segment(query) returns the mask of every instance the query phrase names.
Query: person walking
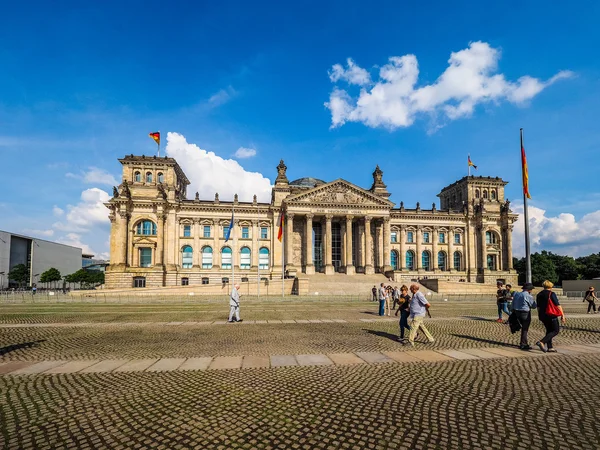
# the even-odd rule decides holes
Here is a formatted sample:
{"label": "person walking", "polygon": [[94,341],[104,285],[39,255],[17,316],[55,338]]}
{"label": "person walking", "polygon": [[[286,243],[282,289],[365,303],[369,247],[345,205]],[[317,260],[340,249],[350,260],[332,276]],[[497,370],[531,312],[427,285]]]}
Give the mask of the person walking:
{"label": "person walking", "polygon": [[559,317],[563,326],[566,322],[564,312],[555,293],[552,291],[553,283],[546,279],[542,284],[544,289],[537,295],[536,300],[539,320],[543,323],[546,329],[546,335],[539,341],[535,343],[544,353],[549,352],[557,352],[553,345],[553,338],[560,332]]}
{"label": "person walking", "polygon": [[525,351],[532,350],[528,343],[528,332],[531,322],[531,310],[536,308],[537,305],[531,293],[534,287],[532,283],[525,283],[522,288],[522,292],[518,292],[514,294],[512,303],[513,311],[521,326],[520,349]]}
{"label": "person walking", "polygon": [[385,315],[385,311],[386,293],[386,289],[384,285],[384,283],[381,283],[379,290],[379,316],[383,316]]}
{"label": "person walking", "polygon": [[413,284],[410,288],[411,293],[413,294],[410,303],[409,312],[409,316],[411,320],[410,327],[410,331],[408,340],[411,345],[414,346],[415,337],[420,328],[431,344],[435,341],[433,337],[423,324],[424,317],[428,312],[430,305],[426,298],[419,290],[419,285]]}
{"label": "person walking", "polygon": [[506,290],[507,310],[511,312],[512,312],[513,308],[512,309],[513,298],[516,292],[512,289],[512,285],[508,284],[506,284]]}
{"label": "person walking", "polygon": [[[230,311],[229,316],[228,323],[241,322],[244,320],[240,318],[240,297],[239,292],[240,286],[239,284],[235,284],[230,297]],[[235,315],[235,321],[233,319]]]}
{"label": "person walking", "polygon": [[402,285],[400,289],[400,294],[398,298],[398,302],[399,306],[395,313],[396,316],[400,315],[399,327],[400,329],[399,341],[404,344],[408,341],[405,337],[405,329],[410,330],[408,323],[408,319],[410,314],[410,302],[411,298],[408,294],[408,288],[406,285]]}
{"label": "person walking", "polygon": [[504,312],[508,315],[510,315],[507,305],[507,291],[504,287],[503,282],[497,281],[497,298],[498,318],[495,322],[504,323],[502,312]]}
{"label": "person walking", "polygon": [[587,314],[591,314],[592,313],[592,309],[593,307],[593,312],[594,314],[598,313],[595,301],[597,300],[597,297],[595,293],[595,288],[592,286],[590,286],[584,297],[584,301],[588,301],[588,305]]}
{"label": "person walking", "polygon": [[372,301],[377,301],[377,289],[375,285],[374,285],[372,289]]}
{"label": "person walking", "polygon": [[393,297],[391,286],[387,286],[386,289],[385,308],[388,317],[389,316],[391,315],[392,295]]}

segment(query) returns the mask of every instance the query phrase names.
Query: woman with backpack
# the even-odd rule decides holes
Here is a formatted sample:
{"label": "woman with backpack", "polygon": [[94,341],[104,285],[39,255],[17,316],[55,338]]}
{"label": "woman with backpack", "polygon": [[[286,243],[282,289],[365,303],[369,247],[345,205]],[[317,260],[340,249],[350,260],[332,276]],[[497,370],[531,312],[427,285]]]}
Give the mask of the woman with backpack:
{"label": "woman with backpack", "polygon": [[597,299],[597,297],[594,291],[595,291],[594,287],[590,286],[584,297],[584,301],[588,301],[588,305],[587,314],[591,314],[592,309],[593,307],[593,314],[598,313],[595,302]]}
{"label": "woman with backpack", "polygon": [[553,291],[552,293],[553,283],[547,280],[542,283],[543,289],[537,296],[536,301],[538,309],[538,315],[539,319],[544,325],[546,329],[546,335],[539,341],[536,344],[542,352],[556,352],[552,341],[555,336],[559,334],[560,329],[559,320],[559,316],[563,326],[566,322],[566,320],[562,307],[559,303],[558,298]]}

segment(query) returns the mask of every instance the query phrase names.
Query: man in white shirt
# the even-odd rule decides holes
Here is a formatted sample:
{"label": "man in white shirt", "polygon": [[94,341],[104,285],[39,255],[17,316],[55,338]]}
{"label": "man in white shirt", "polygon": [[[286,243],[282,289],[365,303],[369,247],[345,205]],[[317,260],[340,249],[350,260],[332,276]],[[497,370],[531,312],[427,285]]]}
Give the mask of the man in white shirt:
{"label": "man in white shirt", "polygon": [[387,291],[383,283],[380,284],[379,293],[379,316],[384,316],[385,314],[385,306],[387,294]]}
{"label": "man in white shirt", "polygon": [[[235,284],[231,294],[229,303],[230,305],[230,311],[229,316],[228,323],[241,322],[244,320],[240,319],[239,312],[239,307],[240,297],[239,292],[240,286],[239,284]],[[233,319],[235,314],[235,321]]]}
{"label": "man in white shirt", "polygon": [[414,347],[414,340],[419,329],[420,328],[428,339],[430,343],[435,342],[433,337],[423,324],[424,318],[428,311],[430,304],[425,297],[419,290],[419,286],[414,284],[409,287],[412,294],[413,294],[410,303],[410,317],[411,321],[410,325],[409,342]]}

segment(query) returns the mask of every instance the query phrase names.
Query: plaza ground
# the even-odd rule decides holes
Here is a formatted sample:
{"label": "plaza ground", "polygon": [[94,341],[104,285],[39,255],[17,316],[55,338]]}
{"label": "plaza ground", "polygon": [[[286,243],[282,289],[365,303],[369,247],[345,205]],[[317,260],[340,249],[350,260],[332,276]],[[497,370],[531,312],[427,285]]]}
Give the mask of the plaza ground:
{"label": "plaza ground", "polygon": [[[282,302],[272,300],[242,304],[243,324],[226,324],[227,303],[209,302],[136,305],[124,304],[2,304],[0,312],[0,448],[279,448],[283,449],[362,448],[597,448],[600,441],[598,381],[600,377],[600,315],[586,315],[582,301],[564,301],[568,322],[555,341],[560,353],[553,355],[515,350],[519,336],[510,334],[506,325],[495,323],[495,301],[432,302],[433,319],[425,322],[437,341],[412,348],[397,343],[397,319],[375,316],[376,304],[368,301],[317,301],[306,299],[288,299]],[[530,334],[531,344],[542,336],[543,329],[535,319]]]}

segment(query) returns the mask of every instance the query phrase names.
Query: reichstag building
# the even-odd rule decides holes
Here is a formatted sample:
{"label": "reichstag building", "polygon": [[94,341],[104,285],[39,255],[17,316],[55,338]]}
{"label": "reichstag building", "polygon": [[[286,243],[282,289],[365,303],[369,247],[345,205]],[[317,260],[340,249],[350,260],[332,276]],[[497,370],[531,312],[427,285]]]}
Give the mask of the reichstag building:
{"label": "reichstag building", "polygon": [[[119,160],[122,165],[122,183],[113,189],[113,198],[105,204],[110,211],[111,228],[110,247],[111,262],[106,274],[106,288],[155,287],[222,283],[231,273],[233,264],[236,276],[257,280],[257,276],[273,279],[281,278],[283,270],[288,277],[307,277],[318,272],[326,274],[342,273],[357,277],[367,274],[381,273],[399,282],[425,278],[474,283],[494,283],[498,278],[516,284],[516,273],[512,265],[512,230],[517,217],[504,197],[505,181],[497,177],[467,176],[441,189],[439,209],[434,202],[430,208],[410,208],[392,203],[379,166],[374,170],[372,187],[365,189],[341,179],[328,182],[313,178],[302,178],[289,182],[283,160],[279,163],[270,203],[240,202],[237,197],[221,200],[216,193],[214,199],[187,198],[188,179],[174,158],[131,155]],[[225,242],[225,231],[231,221],[232,209],[236,210],[233,230],[230,241]],[[282,212],[285,217],[282,242],[278,241],[279,219]]]}

